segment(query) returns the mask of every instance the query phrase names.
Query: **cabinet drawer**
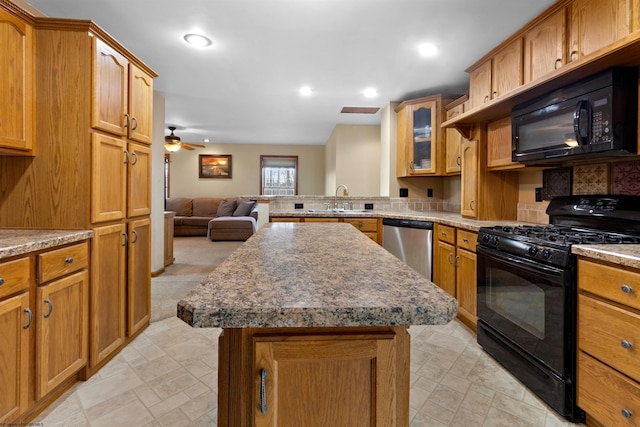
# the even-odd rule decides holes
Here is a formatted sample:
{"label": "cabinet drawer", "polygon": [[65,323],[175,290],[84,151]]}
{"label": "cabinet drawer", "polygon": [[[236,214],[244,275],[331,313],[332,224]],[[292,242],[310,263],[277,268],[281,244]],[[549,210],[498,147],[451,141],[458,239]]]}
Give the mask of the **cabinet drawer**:
{"label": "cabinet drawer", "polygon": [[474,252],[476,251],[477,233],[459,229],[457,231],[457,246],[468,250]]}
{"label": "cabinet drawer", "polygon": [[435,238],[439,240],[447,242],[455,245],[455,228],[438,224],[437,225],[436,230],[436,234]]}
{"label": "cabinet drawer", "polygon": [[579,348],[607,364],[640,382],[640,315],[596,299],[579,294],[578,307],[578,342]]}
{"label": "cabinet drawer", "polygon": [[378,223],[377,219],[367,218],[345,218],[343,222],[348,223],[354,226],[363,232],[377,232]]}
{"label": "cabinet drawer", "polygon": [[578,264],[578,284],[580,289],[611,300],[634,308],[640,310],[640,273],[636,271],[624,270],[619,266],[613,267],[608,265],[587,261],[583,259],[579,259]]}
{"label": "cabinet drawer", "polygon": [[271,217],[270,220],[270,222],[301,222],[300,218],[296,217]]}
{"label": "cabinet drawer", "polygon": [[[577,405],[604,426],[640,426],[640,384],[632,380],[585,354],[579,350],[578,355],[577,398]],[[628,411],[632,414],[629,419],[623,415],[623,411]]]}
{"label": "cabinet drawer", "polygon": [[16,293],[27,288],[32,280],[31,258],[26,257],[10,261],[0,263],[0,298]]}
{"label": "cabinet drawer", "polygon": [[339,222],[339,218],[335,217],[305,217],[303,222]]}
{"label": "cabinet drawer", "polygon": [[43,283],[82,269],[87,268],[88,264],[88,242],[85,242],[71,246],[51,251],[38,255],[38,283]]}

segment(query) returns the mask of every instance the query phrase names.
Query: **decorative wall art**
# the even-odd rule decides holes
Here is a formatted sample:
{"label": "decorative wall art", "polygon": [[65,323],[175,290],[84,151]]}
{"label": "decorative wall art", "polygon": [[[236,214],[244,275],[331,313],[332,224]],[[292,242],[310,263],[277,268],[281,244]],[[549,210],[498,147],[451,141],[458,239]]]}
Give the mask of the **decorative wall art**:
{"label": "decorative wall art", "polygon": [[199,178],[220,178],[227,179],[232,178],[232,155],[199,155]]}

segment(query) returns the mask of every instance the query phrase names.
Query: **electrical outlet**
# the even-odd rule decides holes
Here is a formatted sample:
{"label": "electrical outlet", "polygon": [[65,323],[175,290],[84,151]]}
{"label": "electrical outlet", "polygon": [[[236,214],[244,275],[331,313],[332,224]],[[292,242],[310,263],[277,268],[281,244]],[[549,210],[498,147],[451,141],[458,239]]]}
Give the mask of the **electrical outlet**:
{"label": "electrical outlet", "polygon": [[303,209],[303,205],[304,207],[303,203],[295,203],[294,206],[295,209]]}
{"label": "electrical outlet", "polygon": [[399,197],[408,197],[408,188],[400,188],[399,191]]}
{"label": "electrical outlet", "polygon": [[433,198],[433,189],[429,188],[428,190],[427,188],[427,197],[431,198],[432,196]]}
{"label": "electrical outlet", "polygon": [[364,205],[364,209],[367,210],[373,210],[373,205],[374,207],[373,203],[365,203]]}
{"label": "electrical outlet", "polygon": [[535,188],[535,201],[538,202],[542,202],[543,200],[543,189],[542,187],[539,187]]}

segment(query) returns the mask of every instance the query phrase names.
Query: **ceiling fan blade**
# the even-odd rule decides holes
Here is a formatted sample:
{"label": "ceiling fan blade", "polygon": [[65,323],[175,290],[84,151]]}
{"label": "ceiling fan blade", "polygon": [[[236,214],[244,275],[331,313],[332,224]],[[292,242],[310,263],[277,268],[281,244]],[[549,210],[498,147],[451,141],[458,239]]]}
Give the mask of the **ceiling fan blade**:
{"label": "ceiling fan blade", "polygon": [[186,143],[182,143],[183,146],[186,145],[193,147],[207,148],[205,147],[207,146],[200,144]]}
{"label": "ceiling fan blade", "polygon": [[187,150],[192,151],[196,149],[194,148],[193,148],[184,143],[182,143],[181,146],[181,148],[183,148]]}

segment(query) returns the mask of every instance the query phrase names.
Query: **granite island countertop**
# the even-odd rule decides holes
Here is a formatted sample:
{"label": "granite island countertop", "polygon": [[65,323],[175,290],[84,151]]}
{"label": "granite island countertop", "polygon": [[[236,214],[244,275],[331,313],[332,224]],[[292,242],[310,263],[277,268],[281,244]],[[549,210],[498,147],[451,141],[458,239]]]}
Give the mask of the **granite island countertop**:
{"label": "granite island countertop", "polygon": [[93,232],[89,230],[59,230],[37,229],[0,229],[0,260],[7,258],[54,247],[89,239],[93,236]]}
{"label": "granite island countertop", "polygon": [[227,328],[272,327],[278,328],[311,327],[394,326],[424,324],[446,324],[457,315],[457,301],[349,224],[345,223],[270,223],[264,226],[221,264],[199,285],[178,303],[178,317],[193,327],[216,327]]}

